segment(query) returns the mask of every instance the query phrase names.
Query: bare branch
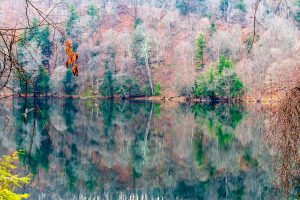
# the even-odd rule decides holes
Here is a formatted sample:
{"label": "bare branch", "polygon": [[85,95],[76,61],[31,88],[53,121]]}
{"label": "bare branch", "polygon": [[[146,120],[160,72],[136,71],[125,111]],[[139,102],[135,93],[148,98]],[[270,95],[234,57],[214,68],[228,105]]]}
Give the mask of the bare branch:
{"label": "bare branch", "polygon": [[257,34],[256,32],[256,28],[257,18],[256,16],[259,5],[261,2],[261,0],[257,0],[255,4],[254,12],[253,21],[253,33],[252,40],[250,46],[248,50],[248,54],[249,54],[252,48],[255,41],[255,38]]}

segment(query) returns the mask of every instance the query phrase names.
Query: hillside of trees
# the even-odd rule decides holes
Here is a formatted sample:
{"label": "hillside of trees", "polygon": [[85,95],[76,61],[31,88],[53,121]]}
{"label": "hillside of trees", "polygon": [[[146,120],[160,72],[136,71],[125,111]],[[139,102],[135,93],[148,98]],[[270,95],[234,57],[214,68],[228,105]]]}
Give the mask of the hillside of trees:
{"label": "hillside of trees", "polygon": [[[15,94],[53,95],[58,96],[70,95],[83,98],[100,97],[141,97],[160,96],[157,98],[172,98],[180,96],[206,98],[242,98],[248,100],[265,100],[276,99],[291,89],[300,85],[299,33],[300,23],[300,1],[285,1],[215,0],[128,0],[124,1],[110,0],[47,0],[36,3],[28,10],[28,1],[20,1],[1,0],[1,32],[13,24],[29,25],[26,30],[18,29],[15,33],[19,39],[14,48],[16,59],[23,70],[14,70],[8,79],[2,77],[9,72],[2,70],[0,84],[5,86],[0,95]],[[79,54],[78,63],[79,77],[73,76],[70,68],[66,68],[65,40],[71,41],[73,51]],[[5,53],[1,58],[2,62],[1,69],[5,66]],[[5,48],[5,37],[0,45]],[[56,22],[55,26],[50,23],[41,25],[45,22]],[[41,16],[37,10],[46,13]]]}

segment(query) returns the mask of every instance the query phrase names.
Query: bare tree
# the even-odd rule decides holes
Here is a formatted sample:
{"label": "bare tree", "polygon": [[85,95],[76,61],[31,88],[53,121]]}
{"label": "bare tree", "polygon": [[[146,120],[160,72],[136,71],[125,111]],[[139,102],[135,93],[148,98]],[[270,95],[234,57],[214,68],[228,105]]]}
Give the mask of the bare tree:
{"label": "bare tree", "polygon": [[151,91],[152,96],[154,92],[153,85],[152,76],[150,62],[150,53],[151,49],[150,44],[150,36],[147,34],[145,34],[145,38],[144,43],[142,49],[142,51],[144,55],[146,68],[148,80],[150,85]]}
{"label": "bare tree", "polygon": [[[17,45],[21,42],[25,42],[26,34],[30,30],[44,26],[49,26],[52,30],[60,33],[64,38],[64,32],[60,29],[59,25],[64,24],[59,22],[54,22],[50,16],[53,10],[59,6],[59,4],[56,4],[47,9],[46,11],[39,7],[39,5],[30,0],[24,0],[24,10],[23,15],[25,15],[25,19],[20,19],[18,24],[3,25],[2,23],[0,26],[0,48],[1,46],[0,55],[0,90],[5,88],[12,89],[8,85],[10,81],[13,76],[26,84],[30,84],[30,80],[28,80],[24,74],[24,66],[20,64],[18,57],[18,50]],[[36,50],[28,44],[24,43],[24,47],[33,61],[37,61],[36,58],[31,53]],[[32,18],[40,19],[37,24],[32,24],[31,21]],[[25,33],[25,37],[21,37],[21,33]]]}

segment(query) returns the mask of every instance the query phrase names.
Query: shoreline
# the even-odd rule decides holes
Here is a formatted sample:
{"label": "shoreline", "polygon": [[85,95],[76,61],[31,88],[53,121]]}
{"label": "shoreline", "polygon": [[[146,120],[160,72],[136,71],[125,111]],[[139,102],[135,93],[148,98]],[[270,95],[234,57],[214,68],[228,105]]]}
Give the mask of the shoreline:
{"label": "shoreline", "polygon": [[[237,98],[233,98],[230,100],[223,98],[212,100],[207,97],[205,98],[190,98],[183,96],[169,96],[171,97],[164,96],[160,96],[138,97],[130,97],[122,98],[118,96],[112,98],[108,97],[100,97],[95,96],[89,97],[85,97],[78,95],[39,95],[35,97],[38,98],[52,98],[65,99],[70,98],[70,99],[93,100],[105,100],[109,99],[118,100],[147,101],[162,102],[185,103],[236,103],[255,104],[259,103],[260,104],[277,104],[280,102],[280,98],[277,96],[274,98],[268,96],[261,99],[249,98],[250,97]],[[20,95],[8,94],[0,94],[0,101],[1,99],[12,98],[18,98],[20,97],[25,98],[24,94]],[[31,95],[27,95],[28,98],[34,98],[34,95],[30,94]]]}

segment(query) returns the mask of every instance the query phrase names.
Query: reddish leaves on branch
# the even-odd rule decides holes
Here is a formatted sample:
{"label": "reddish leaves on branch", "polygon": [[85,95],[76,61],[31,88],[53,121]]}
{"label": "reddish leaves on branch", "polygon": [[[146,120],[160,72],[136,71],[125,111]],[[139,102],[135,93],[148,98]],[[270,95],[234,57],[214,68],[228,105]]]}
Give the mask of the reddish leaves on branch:
{"label": "reddish leaves on branch", "polygon": [[66,52],[68,57],[66,62],[66,66],[67,70],[70,64],[72,67],[72,72],[74,76],[78,76],[78,65],[75,63],[78,58],[78,53],[76,52],[74,53],[72,49],[72,42],[69,40],[68,39],[65,43],[66,49],[65,47],[65,52]]}

